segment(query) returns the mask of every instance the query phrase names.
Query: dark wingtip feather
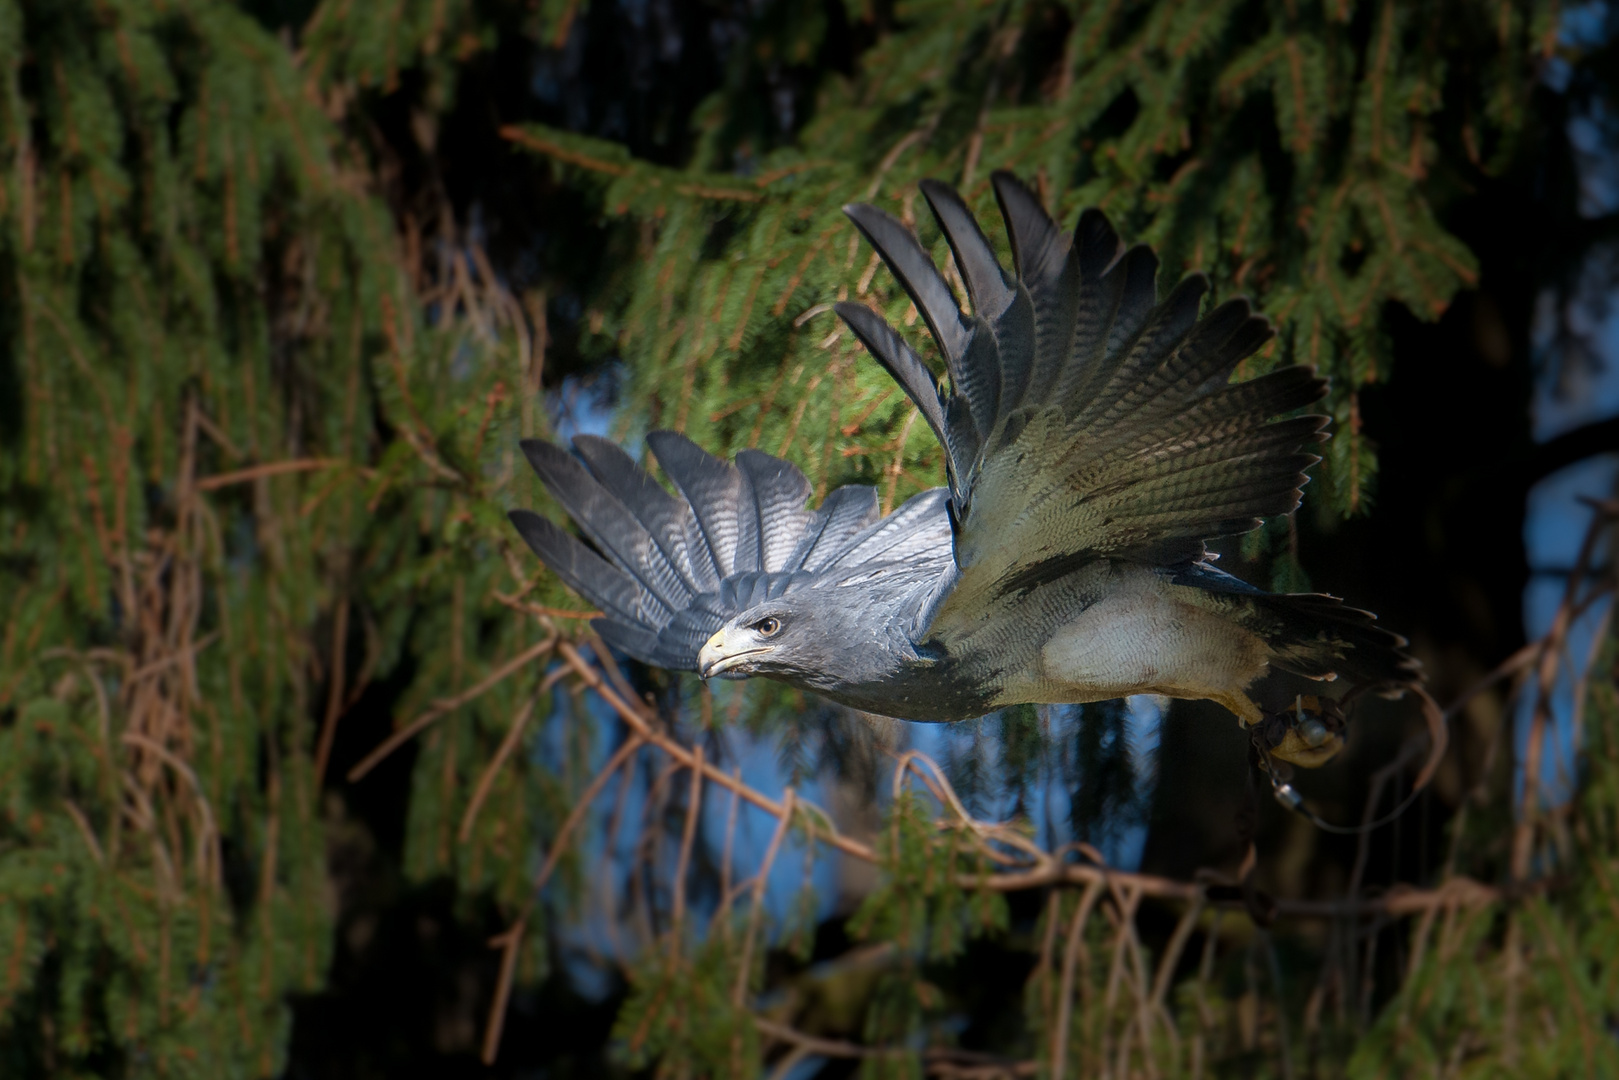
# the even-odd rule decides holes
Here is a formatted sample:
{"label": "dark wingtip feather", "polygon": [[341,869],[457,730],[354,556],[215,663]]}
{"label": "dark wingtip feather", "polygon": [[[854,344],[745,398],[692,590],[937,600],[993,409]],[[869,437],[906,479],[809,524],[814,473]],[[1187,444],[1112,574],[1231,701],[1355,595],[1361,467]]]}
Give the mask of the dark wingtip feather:
{"label": "dark wingtip feather", "polygon": [[807,500],[812,490],[807,480],[795,466],[784,459],[754,448],[745,448],[737,453],[735,461],[737,467],[747,473],[757,486],[767,480],[771,485],[788,484],[796,491],[802,489],[802,499]]}
{"label": "dark wingtip feather", "polygon": [[968,290],[976,316],[990,320],[997,319],[1011,302],[1014,295],[1004,271],[971,211],[954,188],[937,180],[925,179],[919,185],[949,245]]}
{"label": "dark wingtip feather", "polygon": [[911,298],[946,357],[957,358],[964,354],[968,339],[968,330],[962,319],[955,297],[937,267],[921,246],[912,230],[888,213],[868,204],[855,203],[844,206],[844,212],[876,251]]}
{"label": "dark wingtip feather", "polygon": [[551,478],[557,476],[570,465],[577,466],[567,451],[547,440],[532,438],[526,438],[519,441],[520,447],[530,464],[547,486],[551,486]]}
{"label": "dark wingtip feather", "polygon": [[991,174],[991,181],[1002,217],[1006,224],[1018,276],[1028,282],[1045,283],[1059,274],[1068,252],[1061,230],[1047,212],[1035,193],[1014,174],[1005,170],[998,170]]}
{"label": "dark wingtip feather", "polygon": [[[684,658],[666,656],[660,649],[659,635],[641,626],[631,626],[605,618],[592,619],[590,625],[607,645],[646,664],[679,670],[696,670],[694,663],[680,664],[679,660]],[[603,662],[610,662],[610,658],[602,657]]]}
{"label": "dark wingtip feather", "polygon": [[950,446],[935,377],[885,319],[864,305],[847,301],[834,304],[834,310],[867,349],[891,375],[917,407],[943,446]]}
{"label": "dark wingtip feather", "polygon": [[1128,345],[1145,326],[1157,303],[1157,278],[1160,265],[1158,257],[1148,245],[1138,244],[1130,248],[1108,274],[1123,274],[1124,281],[1113,323],[1108,335],[1108,350],[1122,364],[1128,355]]}
{"label": "dark wingtip feather", "polygon": [[637,624],[639,587],[630,576],[597,555],[578,540],[544,517],[524,509],[508,511],[508,518],[530,548],[565,584],[597,607],[627,623]]}
{"label": "dark wingtip feather", "polygon": [[638,469],[633,459],[616,443],[603,437],[581,432],[572,438],[573,446],[593,472],[610,468],[615,475]]}
{"label": "dark wingtip feather", "polygon": [[758,569],[771,573],[783,569],[810,517],[805,505],[814,491],[802,472],[790,462],[753,448],[739,451],[735,460],[736,467],[747,477],[757,519]]}
{"label": "dark wingtip feather", "polygon": [[507,512],[508,519],[522,536],[527,540],[526,524],[532,519],[545,520],[538,515],[531,511],[524,509],[514,509]]}
{"label": "dark wingtip feather", "polygon": [[[581,459],[550,442],[530,439],[521,441],[524,454],[547,489],[572,517],[584,535],[621,570],[637,580],[650,599],[671,610],[683,603],[688,591],[679,571],[654,544],[644,521],[590,471]],[[594,451],[600,450],[586,442],[582,445]],[[638,473],[632,463],[628,469]],[[656,524],[656,515],[649,517]]]}
{"label": "dark wingtip feather", "polygon": [[1082,278],[1093,280],[1101,277],[1123,253],[1123,243],[1104,213],[1096,208],[1087,208],[1082,213],[1076,226],[1074,243],[1078,253]]}
{"label": "dark wingtip feather", "polygon": [[1276,335],[1276,329],[1267,317],[1257,314],[1251,314],[1240,324],[1227,342],[1226,347],[1238,362],[1243,359],[1256,353],[1271,341]]}
{"label": "dark wingtip feather", "polygon": [[[1218,304],[1198,321],[1188,341],[1188,345],[1200,345],[1206,347],[1224,345],[1242,324],[1253,315],[1253,308],[1247,297],[1239,296]],[[1187,277],[1200,277],[1205,283],[1209,280],[1207,275],[1200,271]]]}
{"label": "dark wingtip feather", "polygon": [[1167,307],[1179,307],[1183,305],[1190,305],[1194,323],[1196,314],[1200,309],[1203,298],[1208,294],[1212,286],[1209,276],[1200,270],[1185,275],[1171,290],[1162,303]]}
{"label": "dark wingtip feather", "polygon": [[1306,365],[1288,365],[1229,387],[1221,393],[1240,392],[1244,393],[1263,392],[1269,401],[1272,415],[1308,406],[1324,398],[1328,390],[1328,379],[1317,375],[1313,367]]}
{"label": "dark wingtip feather", "polygon": [[573,438],[574,447],[595,480],[617,498],[651,531],[656,527],[667,527],[671,520],[678,521],[680,514],[680,504],[619,446],[607,439],[595,435],[581,434]]}
{"label": "dark wingtip feather", "polygon": [[661,464],[666,456],[675,458],[693,454],[710,457],[700,446],[682,433],[664,429],[650,431],[644,439]]}
{"label": "dark wingtip feather", "polygon": [[[1330,379],[1317,374],[1313,365],[1290,365],[1278,370],[1289,371],[1297,368],[1300,372],[1299,378],[1301,383],[1300,397],[1304,399],[1300,407],[1322,400],[1327,396],[1330,388]],[[1270,332],[1265,335],[1265,341],[1274,334],[1267,321],[1266,327]]]}
{"label": "dark wingtip feather", "polygon": [[1275,329],[1267,318],[1255,313],[1247,297],[1236,297],[1218,305],[1195,324],[1179,352],[1178,377],[1187,378],[1194,393],[1211,392],[1226,384],[1239,363],[1265,346],[1275,335]]}

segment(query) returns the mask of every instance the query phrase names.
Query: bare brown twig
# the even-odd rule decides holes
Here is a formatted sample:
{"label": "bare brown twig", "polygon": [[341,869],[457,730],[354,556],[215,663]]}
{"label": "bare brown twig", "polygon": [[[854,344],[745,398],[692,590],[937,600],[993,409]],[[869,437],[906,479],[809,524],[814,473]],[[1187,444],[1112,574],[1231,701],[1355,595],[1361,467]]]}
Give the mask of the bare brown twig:
{"label": "bare brown twig", "polygon": [[205,477],[194,483],[197,491],[214,491],[229,486],[271,476],[331,468],[352,470],[361,475],[372,475],[373,471],[341,459],[299,459],[266,463],[226,473]]}
{"label": "bare brown twig", "polygon": [[355,782],[362,778],[382,760],[440,717],[475,699],[552,649],[557,643],[558,635],[553,631],[546,639],[524,651],[502,665],[478,683],[457,695],[436,701],[421,714],[398,730],[351,769],[348,774],[349,782]]}
{"label": "bare brown twig", "polygon": [[458,832],[458,839],[463,844],[469,841],[479,812],[493,785],[495,778],[520,741],[524,730],[536,706],[535,697],[529,697],[520,708],[495,755],[482,775],[466,808]]}
{"label": "bare brown twig", "polygon": [[1592,560],[1602,535],[1611,529],[1619,513],[1619,500],[1592,502],[1593,519],[1584,536],[1574,570],[1569,576],[1562,599],[1536,658],[1536,698],[1525,751],[1520,814],[1512,836],[1511,871],[1514,881],[1524,881],[1529,877],[1535,837],[1541,820],[1539,784],[1546,730],[1552,709],[1552,697],[1567,636],[1575,620],[1581,586],[1591,578]]}

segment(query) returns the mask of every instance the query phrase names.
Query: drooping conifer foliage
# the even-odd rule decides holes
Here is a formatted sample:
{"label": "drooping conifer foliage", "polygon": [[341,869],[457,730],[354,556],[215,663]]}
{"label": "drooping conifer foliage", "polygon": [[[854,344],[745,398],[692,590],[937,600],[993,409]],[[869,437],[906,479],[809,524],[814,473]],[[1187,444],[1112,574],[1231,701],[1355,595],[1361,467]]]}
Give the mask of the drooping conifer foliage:
{"label": "drooping conifer foliage", "polygon": [[[396,669],[415,632],[440,641],[415,692],[474,681],[497,654],[532,643],[518,621],[486,629],[478,622],[489,575],[505,573],[498,551],[478,555],[452,536],[495,532],[484,464],[523,384],[515,345],[496,346],[487,318],[462,338],[430,333],[371,165],[342,131],[344,83],[312,77],[316,63],[230,3],[6,4],[0,11],[4,141],[3,311],[5,607],[0,707],[4,717],[0,996],[6,1020],[0,1071],[19,1076],[41,1068],[266,1076],[279,1072],[287,1036],[286,993],[321,985],[332,940],[321,826],[322,719],[338,717],[377,673]],[[531,789],[494,792],[508,803],[488,875],[522,874]],[[474,373],[451,377],[452,355]]]}
{"label": "drooping conifer foliage", "polygon": [[[336,909],[327,851],[350,791],[389,772],[408,792],[401,861],[413,880],[447,877],[500,915],[500,970],[480,1000],[499,1020],[510,988],[544,978],[554,905],[533,900],[536,868],[566,909],[598,875],[570,845],[594,796],[625,790],[644,767],[649,885],[632,889],[647,935],[623,955],[631,992],[616,1029],[616,1059],[688,1075],[752,1075],[793,1055],[861,1059],[871,1071],[1181,1075],[1214,1069],[1355,1075],[1471,1067],[1560,1075],[1615,1064],[1606,1021],[1614,1012],[1612,694],[1597,685],[1586,724],[1604,730],[1575,827],[1526,832],[1508,856],[1460,830],[1452,862],[1408,902],[1351,896],[1329,937],[1302,935],[1292,1001],[1252,883],[1109,875],[1033,845],[1024,826],[978,822],[923,760],[879,770],[886,827],[856,841],[795,794],[727,789],[775,821],[767,862],[797,842],[878,866],[848,932],[866,943],[832,973],[848,1022],[826,1021],[818,1042],[792,1026],[829,982],[786,979],[769,943],[811,947],[814,899],[773,939],[752,867],[721,867],[718,905],[686,906],[698,813],[722,813],[730,762],[704,761],[715,729],[747,722],[799,739],[814,706],[793,695],[722,698],[600,665],[582,632],[578,602],[518,549],[502,511],[545,501],[514,458],[518,437],[552,433],[544,396],[566,376],[623,363],[616,435],[674,426],[717,452],[753,446],[793,459],[817,487],[874,482],[888,505],[941,480],[940,452],[903,397],[829,313],[837,299],[868,298],[935,355],[906,299],[838,210],[868,200],[913,223],[941,266],[949,252],[915,198],[918,178],[941,176],[991,221],[990,170],[1016,170],[1065,224],[1091,204],[1164,255],[1164,286],[1193,268],[1212,272],[1216,299],[1247,292],[1282,330],[1242,376],[1295,360],[1331,374],[1336,436],[1309,497],[1323,516],[1374,513],[1376,450],[1361,434],[1360,391],[1391,376],[1390,311],[1431,321],[1477,279],[1477,260],[1446,217],[1520,154],[1536,65],[1558,48],[1551,4],[1155,0],[1144,4],[774,1],[728,9],[579,0],[227,3],[222,0],[0,0],[0,607],[0,1074],[276,1076],[285,1068],[290,994],[320,989],[329,974]],[[948,974],[974,935],[1000,942],[1027,986],[1019,1021],[951,1046],[973,997]],[[1027,786],[1044,719],[1003,716],[1000,764]],[[1507,821],[1504,755],[1459,766]],[[1095,787],[1074,811],[1085,828],[1128,794]],[[1394,936],[1409,943],[1397,971],[1365,945]],[[1571,606],[1612,582],[1599,567],[1570,587]],[[1561,894],[1530,882],[1553,864],[1575,876]],[[1136,931],[1139,910],[1158,904],[1165,932]],[[769,983],[790,1006],[769,1012],[754,992]],[[561,748],[540,738],[560,711]],[[1515,877],[1502,891],[1464,875]]]}

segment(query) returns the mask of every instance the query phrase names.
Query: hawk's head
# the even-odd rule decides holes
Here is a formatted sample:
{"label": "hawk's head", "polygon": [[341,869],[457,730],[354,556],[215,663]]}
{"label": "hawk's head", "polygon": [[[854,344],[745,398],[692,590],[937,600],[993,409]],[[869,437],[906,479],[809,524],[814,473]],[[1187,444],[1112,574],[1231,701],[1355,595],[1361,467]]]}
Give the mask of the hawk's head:
{"label": "hawk's head", "polygon": [[841,690],[884,683],[919,658],[906,632],[907,621],[886,614],[896,609],[889,594],[903,594],[928,577],[899,564],[890,563],[864,567],[808,587],[790,589],[780,595],[759,601],[726,621],[698,651],[696,669],[702,678],[768,677],[837,699]]}
{"label": "hawk's head", "polygon": [[705,679],[716,677],[738,679],[759,675],[790,679],[805,672],[805,660],[814,663],[815,657],[806,654],[808,642],[820,636],[809,631],[816,621],[812,613],[801,610],[784,597],[755,607],[734,618],[709,638],[698,653],[698,674]]}

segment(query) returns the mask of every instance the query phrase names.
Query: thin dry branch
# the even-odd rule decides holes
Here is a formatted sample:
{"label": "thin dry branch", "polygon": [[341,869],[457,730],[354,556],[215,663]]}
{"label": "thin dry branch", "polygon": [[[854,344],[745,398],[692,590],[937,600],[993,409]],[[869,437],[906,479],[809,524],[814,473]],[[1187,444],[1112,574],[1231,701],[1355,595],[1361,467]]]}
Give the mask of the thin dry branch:
{"label": "thin dry branch", "polygon": [[1563,596],[1547,634],[1543,637],[1536,664],[1536,696],[1525,752],[1520,814],[1512,835],[1511,870],[1513,880],[1521,882],[1529,878],[1534,844],[1541,818],[1539,803],[1539,783],[1545,735],[1552,710],[1552,697],[1567,636],[1575,621],[1580,587],[1592,578],[1592,561],[1602,535],[1611,529],[1619,515],[1619,500],[1590,500],[1594,515],[1582,542],[1574,570],[1569,576]]}
{"label": "thin dry branch", "polygon": [[1105,888],[1105,882],[1099,878],[1089,883],[1075,911],[1066,938],[1056,1020],[1053,1025],[1052,1044],[1052,1075],[1057,1078],[1066,1075],[1067,1051],[1070,1033],[1074,987],[1077,968],[1082,955],[1086,953],[1083,940],[1086,921]]}
{"label": "thin dry branch", "polygon": [[346,650],[350,601],[345,597],[338,602],[335,614],[330,654],[330,668],[328,676],[328,697],[314,763],[314,789],[317,793],[323,784],[338,723],[344,711],[346,673]]}
{"label": "thin dry branch", "polygon": [[484,1065],[492,1065],[497,1058],[510,993],[515,974],[517,954],[526,931],[526,915],[521,917],[504,933],[490,940],[490,945],[502,949],[501,965],[494,998],[487,1021],[481,1056]]}
{"label": "thin dry branch", "polygon": [[[847,1040],[812,1035],[775,1020],[755,1015],[751,1020],[755,1029],[768,1038],[816,1055],[847,1060],[882,1059],[901,1059],[917,1052],[908,1048],[867,1046]],[[919,1052],[928,1074],[958,1078],[983,1078],[1035,1076],[1039,1071],[1037,1062],[999,1059],[991,1055],[952,1048],[931,1048]]]}
{"label": "thin dry branch", "polygon": [[1184,911],[1159,962],[1159,966],[1152,990],[1152,1003],[1155,1008],[1161,1008],[1166,1000],[1169,987],[1183,951],[1197,925],[1205,905],[1205,896],[1199,895]]}
{"label": "thin dry branch", "polygon": [[95,863],[99,866],[104,865],[105,859],[103,850],[88,820],[76,804],[71,799],[63,799],[63,808],[82,835]]}
{"label": "thin dry branch", "polygon": [[795,798],[794,788],[787,787],[783,799],[784,809],[753,883],[753,893],[737,978],[733,991],[733,1004],[739,1008],[743,1005],[751,977],[752,955],[761,919],[768,879],[791,822]]}
{"label": "thin dry branch", "polygon": [[[571,644],[565,641],[558,644],[558,650],[565,660],[592,690],[596,691],[633,731],[686,767],[693,767],[694,754],[676,740],[654,728],[656,718],[632,706],[608,686],[598,671],[586,662]],[[737,794],[744,800],[778,818],[784,813],[784,804],[768,797],[710,763],[704,762],[701,768],[709,781]],[[878,859],[870,846],[833,832],[823,837],[826,843],[858,858],[874,862]]]}
{"label": "thin dry branch", "polygon": [[678,958],[680,952],[682,926],[685,909],[686,880],[702,804],[703,748],[700,743],[693,746],[694,765],[692,769],[686,816],[679,855],[672,886],[673,891],[670,936],[670,958]]}
{"label": "thin dry branch", "polygon": [[162,744],[137,732],[127,731],[121,735],[121,741],[149,752],[166,764],[185,780],[197,802],[202,819],[202,832],[198,838],[196,871],[199,880],[215,885],[221,884],[222,860],[219,848],[219,835],[214,816],[199,778],[189,764]]}
{"label": "thin dry branch", "polygon": [[519,743],[523,732],[536,706],[536,699],[530,696],[520,708],[496,753],[480,778],[464,813],[458,832],[458,841],[464,844],[470,839],[479,812],[488,795],[501,768]]}
{"label": "thin dry branch", "polygon": [[315,459],[311,458],[270,462],[226,473],[205,477],[196,481],[195,488],[199,491],[213,491],[229,486],[271,476],[330,468],[348,469],[364,476],[374,475],[374,471],[342,459]]}
{"label": "thin dry branch", "polygon": [[611,777],[644,745],[644,740],[633,733],[614,754],[578,798],[568,816],[560,827],[544,862],[535,877],[532,891],[535,895],[544,887],[566,849],[572,834],[583,819],[590,806]]}
{"label": "thin dry branch", "polygon": [[382,760],[440,717],[477,698],[556,646],[559,636],[554,630],[547,638],[503,664],[483,680],[459,694],[436,701],[421,714],[393,734],[350,770],[346,778],[352,783],[362,778]]}
{"label": "thin dry branch", "polygon": [[640,737],[632,734],[580,795],[557,833],[546,859],[536,877],[529,897],[515,921],[507,930],[489,941],[490,947],[503,949],[502,963],[494,999],[486,1026],[482,1057],[485,1064],[492,1064],[497,1054],[515,968],[516,953],[521,945],[535,898],[548,880],[575,830],[606,783],[645,743]]}

